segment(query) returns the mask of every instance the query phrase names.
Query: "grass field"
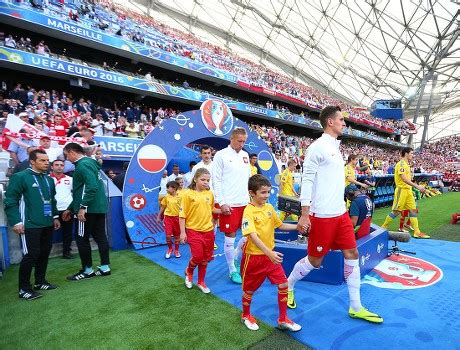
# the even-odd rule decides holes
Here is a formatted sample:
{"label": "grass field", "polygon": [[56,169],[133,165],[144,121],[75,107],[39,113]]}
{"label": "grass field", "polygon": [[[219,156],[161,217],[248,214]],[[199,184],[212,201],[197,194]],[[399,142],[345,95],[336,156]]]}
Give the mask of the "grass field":
{"label": "grass field", "polygon": [[[305,347],[288,336],[262,323],[259,332],[249,332],[239,323],[240,311],[232,306],[212,295],[205,295],[197,290],[184,291],[183,279],[131,251],[119,251],[111,254],[114,273],[109,277],[102,277],[76,282],[65,282],[65,276],[76,271],[79,264],[78,258],[70,261],[56,258],[50,260],[48,279],[52,282],[59,284],[59,290],[44,292],[46,297],[30,302],[17,299],[17,278],[18,266],[10,267],[0,285],[0,349],[115,348],[119,349],[130,348],[142,349],[151,348],[175,349],[179,348],[198,349],[265,349],[269,348],[286,349],[301,349]],[[451,213],[460,211],[460,193],[450,193],[444,195],[420,201],[420,224],[422,229],[436,239],[460,241],[460,225],[449,225]],[[390,208],[377,209],[373,221],[381,225]],[[391,229],[397,229],[398,223],[396,219]]]}
{"label": "grass field", "polygon": [[[456,212],[460,212],[460,192],[451,192],[445,194],[430,198],[421,199],[418,204],[419,210],[419,224],[422,231],[430,235],[432,239],[436,239],[454,241],[460,241],[460,225],[450,225],[451,215]],[[390,208],[378,208],[374,214],[373,218],[373,222],[379,225],[383,224],[386,216],[390,211]],[[392,223],[389,230],[397,230],[399,227],[399,218],[396,218]]]}

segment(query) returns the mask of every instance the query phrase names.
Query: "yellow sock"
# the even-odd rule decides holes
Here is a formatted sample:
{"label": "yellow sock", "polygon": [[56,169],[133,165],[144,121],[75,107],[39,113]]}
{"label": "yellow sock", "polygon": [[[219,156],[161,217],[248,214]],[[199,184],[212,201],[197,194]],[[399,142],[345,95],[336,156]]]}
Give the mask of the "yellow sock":
{"label": "yellow sock", "polygon": [[385,221],[381,227],[382,227],[386,229],[387,229],[393,220],[394,218],[389,215],[388,214],[385,220]]}
{"label": "yellow sock", "polygon": [[414,230],[414,234],[416,234],[420,233],[419,225],[418,222],[418,218],[416,217],[410,217],[411,226],[412,226]]}

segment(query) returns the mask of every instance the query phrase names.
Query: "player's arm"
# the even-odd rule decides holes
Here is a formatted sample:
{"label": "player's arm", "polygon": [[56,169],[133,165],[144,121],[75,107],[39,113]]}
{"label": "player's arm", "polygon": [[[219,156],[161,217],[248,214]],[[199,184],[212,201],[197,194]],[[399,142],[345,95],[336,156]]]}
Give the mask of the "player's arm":
{"label": "player's arm", "polygon": [[156,221],[159,222],[160,222],[162,217],[163,217],[164,212],[166,208],[166,206],[161,205],[161,208],[157,216]]}
{"label": "player's arm", "polygon": [[266,256],[270,258],[270,259],[273,263],[278,264],[282,263],[283,259],[283,255],[282,253],[270,250],[265,244],[261,241],[256,232],[252,232],[248,235],[252,241]]}
{"label": "player's arm", "polygon": [[293,231],[297,230],[297,224],[282,223],[279,227],[280,230],[285,231]]}
{"label": "player's arm", "polygon": [[312,194],[314,180],[318,171],[319,165],[321,161],[321,155],[319,151],[314,147],[310,147],[308,151],[304,162],[302,178],[301,191],[300,197],[301,207],[301,215],[298,222],[297,227],[298,231],[301,232],[306,233],[310,227],[310,223],[309,216]]}
{"label": "player's arm", "polygon": [[404,173],[401,173],[400,176],[401,180],[405,183],[419,190],[419,191],[423,193],[427,190],[424,187],[417,184],[413,182],[409,179],[408,179]]}
{"label": "player's arm", "polygon": [[185,244],[186,240],[186,219],[189,207],[189,199],[188,195],[184,195],[182,198],[181,203],[179,214],[179,218],[180,236],[180,242]]}
{"label": "player's arm", "polygon": [[211,173],[213,186],[213,191],[215,202],[221,206],[225,204],[225,200],[223,197],[222,183],[223,177],[223,160],[219,153],[214,158],[212,165],[212,169]]}
{"label": "player's arm", "polygon": [[349,181],[349,182],[364,188],[368,188],[368,184],[360,182],[353,178],[355,177],[352,176],[346,176],[346,180]]}

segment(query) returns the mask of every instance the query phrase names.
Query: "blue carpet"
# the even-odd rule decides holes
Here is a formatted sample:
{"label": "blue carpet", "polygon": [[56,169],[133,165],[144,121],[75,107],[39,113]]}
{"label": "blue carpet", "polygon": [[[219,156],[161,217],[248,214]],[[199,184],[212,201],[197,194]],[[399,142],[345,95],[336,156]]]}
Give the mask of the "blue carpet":
{"label": "blue carpet", "polygon": [[[299,341],[318,349],[388,349],[396,347],[410,349],[460,349],[460,256],[459,251],[460,243],[431,240],[413,240],[409,243],[401,243],[399,248],[417,251],[416,257],[423,259],[439,267],[443,272],[443,278],[437,283],[428,287],[408,290],[384,289],[363,283],[361,289],[362,301],[364,306],[382,315],[386,321],[380,325],[370,324],[364,321],[348,318],[348,293],[346,285],[336,286],[300,281],[296,286],[297,309],[288,311],[289,317],[304,327],[301,331],[291,335]],[[216,241],[219,247],[215,252],[218,256],[209,264],[206,282],[213,294],[241,309],[241,287],[231,283],[227,276],[227,268],[223,251],[223,234],[217,234]],[[267,281],[254,296],[251,311],[256,318],[275,326],[278,315],[276,288]],[[159,247],[136,251],[142,255],[182,277],[189,258],[189,246],[181,246],[182,259],[172,258],[168,260],[164,259],[165,247]],[[234,327],[241,327],[242,332],[248,331],[236,319]],[[200,292],[195,286],[193,290],[186,290],[184,285],[184,292]]]}

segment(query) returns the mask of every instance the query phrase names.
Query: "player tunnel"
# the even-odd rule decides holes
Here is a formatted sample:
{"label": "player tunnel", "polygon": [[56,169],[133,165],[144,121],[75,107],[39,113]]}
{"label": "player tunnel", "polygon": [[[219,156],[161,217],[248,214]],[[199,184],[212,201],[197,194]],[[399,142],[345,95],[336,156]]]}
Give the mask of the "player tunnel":
{"label": "player tunnel", "polygon": [[[159,186],[163,172],[170,164],[189,154],[193,158],[195,153],[184,152],[184,147],[193,144],[206,144],[217,149],[222,149],[228,145],[232,129],[236,127],[244,127],[249,135],[244,148],[249,153],[254,153],[258,155],[258,163],[262,174],[269,178],[273,186],[269,202],[275,206],[278,192],[278,187],[275,183],[277,168],[271,152],[266,144],[255,131],[250,131],[248,125],[233,116],[229,107],[219,100],[206,100],[199,109],[182,113],[173,118],[165,120],[144,139],[133,156],[126,174],[123,195],[123,207],[124,221],[128,232],[133,244],[136,249],[146,248],[165,243],[164,230],[162,224],[155,221],[159,211],[158,196],[160,190]],[[188,161],[187,168],[181,169],[185,172],[188,171]]]}

